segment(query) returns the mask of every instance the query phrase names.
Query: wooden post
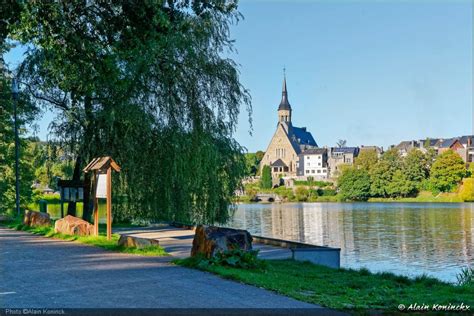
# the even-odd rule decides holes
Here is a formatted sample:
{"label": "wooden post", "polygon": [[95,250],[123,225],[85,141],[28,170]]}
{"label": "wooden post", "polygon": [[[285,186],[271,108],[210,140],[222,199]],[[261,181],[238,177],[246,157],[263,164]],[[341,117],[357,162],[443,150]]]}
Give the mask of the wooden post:
{"label": "wooden post", "polygon": [[96,196],[97,180],[97,172],[94,172],[93,179],[94,186],[93,187],[93,202],[94,226],[94,234],[95,236],[99,236],[99,215],[98,200]]}
{"label": "wooden post", "polygon": [[112,168],[110,166],[107,170],[107,184],[106,188],[107,192],[107,240],[111,240],[112,228],[112,219],[111,215],[112,211],[112,175],[111,177],[112,172]]}

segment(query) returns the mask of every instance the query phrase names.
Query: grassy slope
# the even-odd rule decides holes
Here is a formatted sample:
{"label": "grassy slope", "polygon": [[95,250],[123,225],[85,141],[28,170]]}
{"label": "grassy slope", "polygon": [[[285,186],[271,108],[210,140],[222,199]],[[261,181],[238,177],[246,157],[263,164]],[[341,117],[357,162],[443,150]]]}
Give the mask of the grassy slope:
{"label": "grassy slope", "polygon": [[134,248],[127,248],[118,245],[118,240],[120,236],[117,234],[112,234],[111,240],[107,240],[106,235],[104,231],[100,232],[100,236],[76,236],[66,235],[54,232],[54,227],[29,227],[22,224],[18,219],[7,224],[7,227],[18,230],[25,231],[51,238],[61,239],[67,241],[74,241],[102,248],[113,251],[146,256],[167,256],[168,254],[161,246],[155,246],[147,247],[142,249]]}
{"label": "grassy slope", "polygon": [[[432,278],[424,277],[413,279],[388,273],[373,274],[366,270],[333,269],[308,263],[289,260],[272,260],[267,262],[267,267],[264,271],[258,270],[248,270],[219,266],[206,266],[200,268],[226,278],[268,289],[299,300],[324,306],[330,308],[345,310],[369,309],[376,310],[384,310],[396,312],[399,304],[409,305],[413,303],[424,304],[458,304],[463,303],[474,307],[474,286],[457,286],[445,283]],[[189,258],[182,260],[175,260],[176,264],[197,268],[196,260]]]}

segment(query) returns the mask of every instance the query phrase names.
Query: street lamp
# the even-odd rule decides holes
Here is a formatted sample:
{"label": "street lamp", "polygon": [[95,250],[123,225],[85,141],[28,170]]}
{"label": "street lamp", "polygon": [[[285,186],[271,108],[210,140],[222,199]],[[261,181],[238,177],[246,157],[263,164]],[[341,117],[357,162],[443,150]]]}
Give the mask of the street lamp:
{"label": "street lamp", "polygon": [[13,101],[14,115],[14,122],[15,144],[15,176],[16,198],[16,211],[19,218],[20,216],[20,203],[19,188],[20,190],[19,183],[19,138],[18,133],[17,110],[17,102],[19,94],[19,89],[18,84],[15,78],[13,78],[12,83],[12,88],[11,86],[12,92]]}

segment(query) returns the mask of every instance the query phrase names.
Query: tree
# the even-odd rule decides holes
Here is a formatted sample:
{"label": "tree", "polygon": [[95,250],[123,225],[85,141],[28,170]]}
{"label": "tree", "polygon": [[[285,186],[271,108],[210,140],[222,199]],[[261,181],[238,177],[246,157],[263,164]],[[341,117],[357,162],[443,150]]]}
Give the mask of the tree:
{"label": "tree", "polygon": [[393,149],[384,153],[381,158],[371,169],[369,173],[371,180],[371,196],[387,197],[390,195],[387,191],[395,171],[400,169],[402,164],[401,159],[399,155],[397,150]]}
{"label": "tree", "polygon": [[345,168],[338,179],[338,187],[340,191],[341,196],[343,200],[360,201],[366,201],[370,196],[370,183],[371,179],[367,171],[362,169],[350,168]]}
{"label": "tree", "polygon": [[[245,173],[243,149],[233,138],[241,105],[245,105],[250,115],[251,107],[249,94],[240,83],[236,63],[232,60],[223,56],[222,52],[233,49],[229,34],[229,25],[239,20],[240,16],[234,1],[136,1],[115,2],[89,1],[86,5],[81,1],[49,2],[22,2],[22,19],[12,26],[12,37],[31,47],[19,69],[23,83],[34,98],[45,107],[55,109],[59,114],[51,128],[56,140],[74,154],[75,160],[73,179],[80,180],[82,167],[94,156],[112,155],[122,167],[122,172],[116,179],[113,195],[120,199],[114,206],[115,219],[141,218],[205,223],[224,222],[230,217],[229,208],[233,195]],[[67,213],[75,213],[73,202]]]}
{"label": "tree", "polygon": [[347,143],[347,141],[342,139],[338,140],[336,144],[338,148],[346,147]]}
{"label": "tree", "polygon": [[416,192],[415,183],[409,180],[407,175],[401,170],[396,170],[393,175],[391,180],[388,184],[386,188],[387,194],[391,197],[405,197],[411,195]]}
{"label": "tree", "polygon": [[455,152],[451,150],[447,150],[438,156],[433,164],[431,169],[430,182],[434,189],[443,192],[447,192],[451,191],[458,186],[463,178],[467,173],[466,169],[465,164],[460,156]]}
{"label": "tree", "polygon": [[360,154],[355,158],[355,162],[354,164],[356,168],[363,169],[370,172],[371,169],[375,166],[378,161],[378,156],[376,151],[374,150],[364,150],[360,152]]}
{"label": "tree", "polygon": [[261,187],[264,189],[268,189],[272,188],[272,181],[271,170],[270,166],[266,165],[264,165],[262,169],[261,183]]}
{"label": "tree", "polygon": [[419,189],[423,181],[428,178],[429,174],[429,164],[427,156],[419,150],[411,150],[405,158],[402,169],[407,178],[407,180],[412,182],[415,188]]}
{"label": "tree", "polygon": [[[0,213],[11,212],[14,210],[16,189],[15,184],[15,138],[13,125],[14,121],[12,96],[11,93],[11,73],[4,66],[3,58],[0,57],[0,158]],[[21,92],[17,102],[17,113],[20,141],[19,163],[20,197],[20,205],[23,209],[27,203],[31,201],[32,193],[31,186],[33,182],[33,170],[31,153],[29,149],[29,140],[25,137],[27,124],[33,121],[39,110],[30,103],[28,98],[25,94]],[[0,44],[0,55],[2,57],[5,47]]]}

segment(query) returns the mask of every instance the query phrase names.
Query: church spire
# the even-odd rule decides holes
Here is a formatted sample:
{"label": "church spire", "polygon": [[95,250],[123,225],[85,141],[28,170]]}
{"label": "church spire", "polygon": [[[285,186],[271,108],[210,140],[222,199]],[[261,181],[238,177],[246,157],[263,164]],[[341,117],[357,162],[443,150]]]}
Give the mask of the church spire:
{"label": "church spire", "polygon": [[279,122],[282,122],[291,123],[291,114],[292,110],[288,100],[288,96],[286,80],[286,70],[284,67],[284,75],[282,91],[282,98],[280,103],[278,109]]}
{"label": "church spire", "polygon": [[286,70],[284,67],[284,77],[282,91],[282,97],[278,110],[291,110],[291,107],[288,100],[288,96],[286,80]]}

